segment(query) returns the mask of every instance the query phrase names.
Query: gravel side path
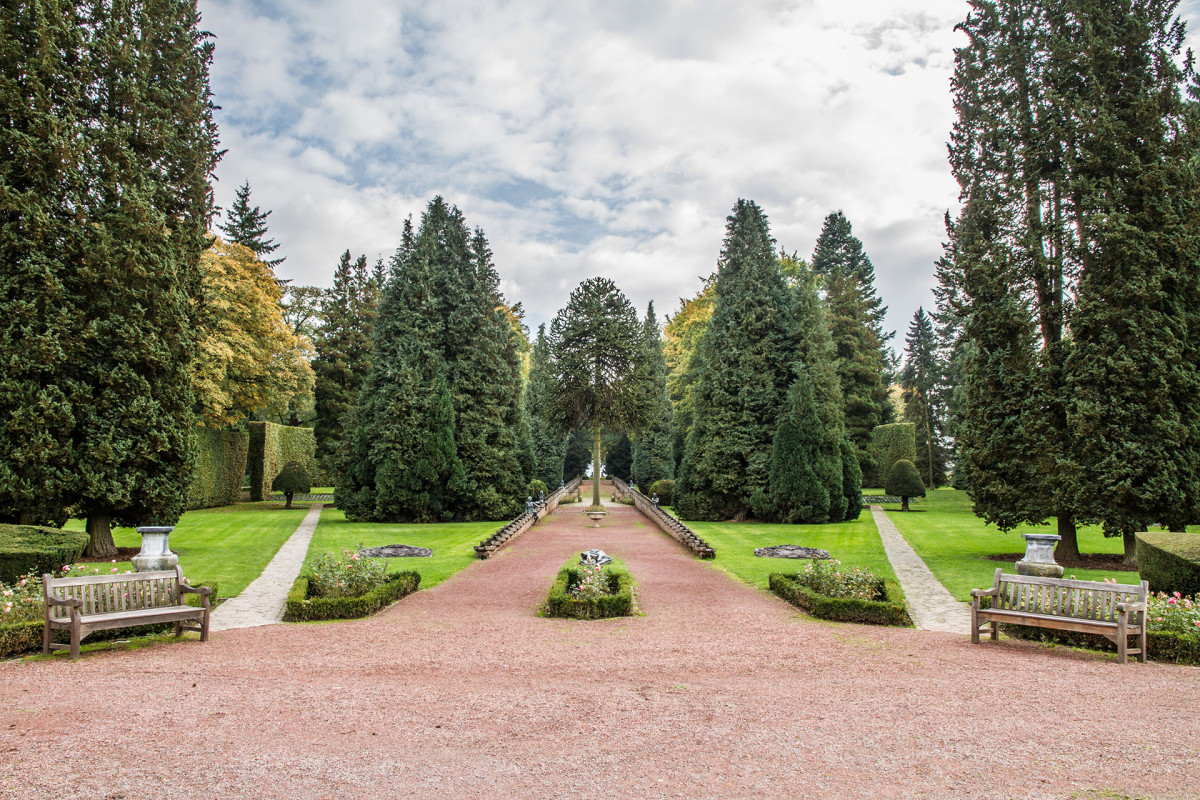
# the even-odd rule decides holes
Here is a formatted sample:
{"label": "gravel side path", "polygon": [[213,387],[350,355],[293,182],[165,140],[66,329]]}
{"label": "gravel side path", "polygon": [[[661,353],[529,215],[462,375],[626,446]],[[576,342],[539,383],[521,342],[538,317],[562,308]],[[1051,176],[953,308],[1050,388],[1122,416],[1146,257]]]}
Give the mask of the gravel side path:
{"label": "gravel side path", "polygon": [[[0,666],[0,798],[158,798],[181,794],[207,798],[586,798],[871,798],[1087,798],[1131,796],[1170,800],[1200,797],[1195,770],[1200,758],[1200,670],[1151,663],[1120,666],[1108,657],[1008,640],[972,646],[966,636],[820,622],[692,557],[629,507],[616,506],[596,530],[574,505],[552,514],[498,555],[405,599],[373,619],[340,623],[279,625],[232,630],[198,641]],[[646,616],[590,622],[538,618],[535,614],[560,566],[573,555],[595,545],[624,559],[635,579],[638,604]]]}
{"label": "gravel side path", "polygon": [[870,508],[884,545],[886,553],[904,592],[908,603],[910,616],[918,629],[970,635],[970,607],[965,603],[956,600],[934,575],[916,552],[907,542],[879,505],[871,505]]}
{"label": "gravel side path", "polygon": [[210,632],[274,624],[282,620],[287,595],[300,572],[323,506],[317,503],[311,507],[302,522],[256,579],[238,596],[224,602],[213,611],[210,621]]}

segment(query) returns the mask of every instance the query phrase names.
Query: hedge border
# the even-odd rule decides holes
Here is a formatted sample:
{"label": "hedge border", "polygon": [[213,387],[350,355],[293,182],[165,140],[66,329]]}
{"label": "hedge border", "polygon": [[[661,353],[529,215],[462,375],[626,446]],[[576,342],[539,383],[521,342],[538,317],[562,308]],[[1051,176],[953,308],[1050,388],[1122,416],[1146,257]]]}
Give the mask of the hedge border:
{"label": "hedge border", "polygon": [[604,569],[609,581],[609,588],[614,594],[598,598],[574,598],[569,595],[567,589],[572,579],[579,580],[583,570],[577,566],[567,565],[559,572],[549,591],[545,608],[545,617],[580,619],[599,619],[633,615],[632,578],[626,570],[610,566]]}
{"label": "hedge border", "polygon": [[913,627],[899,585],[892,581],[884,581],[886,601],[872,601],[857,599],[828,597],[817,593],[796,580],[798,574],[771,573],[769,577],[769,586],[773,593],[814,617],[834,621],[905,627]]}
{"label": "hedge border", "polygon": [[13,583],[32,571],[36,575],[57,573],[64,565],[74,563],[81,557],[89,539],[88,533],[41,526],[0,524],[0,582]]}
{"label": "hedge border", "polygon": [[1177,592],[1189,596],[1200,593],[1200,534],[1162,531],[1158,532],[1138,532],[1135,536],[1135,552],[1141,578],[1147,580],[1151,592]]}
{"label": "hedge border", "polygon": [[[875,474],[871,476],[871,486],[883,486],[894,463],[902,458],[915,462],[917,457],[916,450],[915,424],[902,422],[876,426],[872,429],[868,453],[873,457]],[[865,484],[868,476],[864,476]]]}
{"label": "hedge border", "polygon": [[[1024,626],[1001,624],[999,629],[1009,637],[1029,641],[1048,643],[1099,651],[1117,653],[1117,645],[1102,635],[1045,629]],[[1185,636],[1171,631],[1147,631],[1147,659],[1159,661],[1167,661],[1188,665],[1200,665],[1200,635]]]}
{"label": "hedge border", "polygon": [[238,502],[246,472],[249,446],[249,435],[246,431],[210,429],[198,427],[193,432],[193,446],[196,454],[195,469],[186,494],[188,510],[225,506]]}
{"label": "hedge border", "polygon": [[367,617],[418,589],[421,577],[417,571],[407,571],[395,574],[388,582],[362,595],[355,597],[331,598],[308,598],[309,576],[298,577],[286,599],[283,620],[289,622],[352,619]]}
{"label": "hedge border", "polygon": [[287,462],[294,460],[304,465],[316,487],[329,485],[321,481],[327,480],[317,463],[315,454],[316,444],[313,428],[285,426],[263,421],[249,422],[249,448],[247,468],[250,476],[250,499],[255,502],[269,500],[272,494],[271,484]]}

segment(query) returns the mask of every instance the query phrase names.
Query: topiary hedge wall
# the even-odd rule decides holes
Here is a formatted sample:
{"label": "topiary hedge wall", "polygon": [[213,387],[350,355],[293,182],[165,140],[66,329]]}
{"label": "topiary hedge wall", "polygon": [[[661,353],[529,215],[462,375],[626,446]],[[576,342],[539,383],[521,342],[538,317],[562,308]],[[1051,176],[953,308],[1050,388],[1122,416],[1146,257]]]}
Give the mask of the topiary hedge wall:
{"label": "topiary hedge wall", "polygon": [[870,452],[874,459],[873,474],[863,474],[863,485],[873,487],[882,486],[895,462],[903,458],[915,462],[916,456],[915,423],[894,423],[875,427],[872,432]]}
{"label": "topiary hedge wall", "polygon": [[0,582],[11,583],[30,572],[40,575],[46,573],[56,573],[66,564],[73,563],[81,557],[89,538],[88,533],[35,526],[0,524]]}
{"label": "topiary hedge wall", "polygon": [[188,510],[230,505],[238,502],[246,470],[250,435],[243,431],[229,431],[198,427],[194,431],[194,441],[196,456],[195,469],[187,494],[187,506]]}
{"label": "topiary hedge wall", "polygon": [[1142,532],[1136,534],[1135,552],[1141,578],[1147,581],[1152,592],[1179,592],[1185,595],[1200,594],[1200,535],[1180,532]]}
{"label": "topiary hedge wall", "polygon": [[893,626],[911,626],[912,622],[908,614],[906,601],[898,584],[887,580],[884,585],[885,600],[866,600],[830,597],[819,594],[796,580],[796,574],[771,573],[769,577],[769,589],[778,596],[817,618],[836,621]]}
{"label": "topiary hedge wall", "polygon": [[250,500],[255,501],[270,499],[272,482],[286,463],[293,460],[302,464],[316,485],[321,485],[322,472],[319,468],[315,456],[315,438],[313,429],[307,428],[284,426],[268,422],[250,422],[249,427],[249,442],[248,471],[250,475]]}

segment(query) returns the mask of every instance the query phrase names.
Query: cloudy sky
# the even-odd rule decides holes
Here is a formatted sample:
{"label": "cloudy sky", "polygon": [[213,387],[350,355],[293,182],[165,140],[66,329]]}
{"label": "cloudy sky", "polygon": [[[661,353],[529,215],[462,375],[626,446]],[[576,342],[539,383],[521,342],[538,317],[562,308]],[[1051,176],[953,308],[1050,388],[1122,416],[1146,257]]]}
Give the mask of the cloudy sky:
{"label": "cloudy sky", "polygon": [[[597,274],[612,278],[642,309],[649,300],[668,314],[715,268],[726,217],[737,197],[754,199],[767,213],[780,246],[808,257],[827,213],[843,209],[871,257],[899,346],[915,308],[931,304],[932,264],[940,252],[944,212],[956,209],[957,187],[947,166],[945,145],[953,118],[949,81],[965,3],[958,0],[561,0],[397,2],[393,0],[199,0],[204,26],[217,36],[212,81],[225,156],[218,170],[217,203],[227,208],[242,180],[250,180],[253,202],[272,211],[269,228],[287,259],[278,272],[303,284],[328,285],[340,252],[389,257],[398,243],[402,222],[439,193],[488,234],[509,302],[523,301],[531,328],[552,318],[577,282]],[[1200,19],[1200,0],[1184,0],[1184,17]]]}

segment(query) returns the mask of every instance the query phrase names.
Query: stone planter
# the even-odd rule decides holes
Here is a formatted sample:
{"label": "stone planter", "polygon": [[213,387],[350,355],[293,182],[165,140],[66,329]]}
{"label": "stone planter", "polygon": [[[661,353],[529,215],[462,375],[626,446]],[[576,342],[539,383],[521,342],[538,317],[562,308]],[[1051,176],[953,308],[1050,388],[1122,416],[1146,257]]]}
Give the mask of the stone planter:
{"label": "stone planter", "polygon": [[607,511],[599,510],[597,511],[585,511],[586,516],[594,522],[594,527],[599,527],[599,521],[607,515]]}
{"label": "stone planter", "polygon": [[136,528],[138,532],[142,537],[142,544],[141,551],[131,559],[136,571],[143,572],[169,570],[174,568],[178,563],[178,556],[169,550],[169,535],[173,530],[173,526],[149,526]]}
{"label": "stone planter", "polygon": [[1056,543],[1062,538],[1054,534],[1036,534],[1028,533],[1023,535],[1027,544],[1027,549],[1024,558],[1016,562],[1015,566],[1017,574],[1054,578],[1061,578],[1065,569],[1054,561],[1054,551]]}

